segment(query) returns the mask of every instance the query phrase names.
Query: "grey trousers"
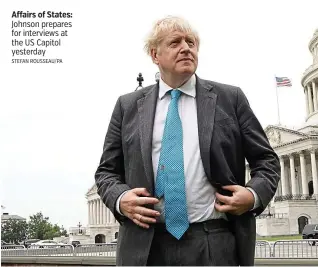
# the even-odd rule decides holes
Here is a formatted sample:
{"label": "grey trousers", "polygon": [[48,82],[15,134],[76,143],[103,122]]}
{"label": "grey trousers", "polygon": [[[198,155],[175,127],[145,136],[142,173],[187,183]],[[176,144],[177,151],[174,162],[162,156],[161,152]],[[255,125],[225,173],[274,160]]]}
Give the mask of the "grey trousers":
{"label": "grey trousers", "polygon": [[166,231],[164,224],[156,226],[155,233],[147,263],[148,266],[182,266],[233,266],[237,266],[237,258],[234,234],[230,231],[226,220],[220,219],[216,220],[211,220],[201,223],[190,224],[190,227],[180,240],[173,237],[170,233]]}

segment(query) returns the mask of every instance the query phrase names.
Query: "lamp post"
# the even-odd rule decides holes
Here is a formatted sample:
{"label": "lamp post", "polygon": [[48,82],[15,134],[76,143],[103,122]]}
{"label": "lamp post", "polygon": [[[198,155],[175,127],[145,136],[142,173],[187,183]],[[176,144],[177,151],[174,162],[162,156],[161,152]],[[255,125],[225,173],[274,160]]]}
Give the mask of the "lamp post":
{"label": "lamp post", "polygon": [[135,91],[139,89],[139,88],[143,88],[142,83],[144,80],[143,75],[142,77],[142,73],[139,73],[138,78],[137,76],[137,80],[139,84],[135,90]]}

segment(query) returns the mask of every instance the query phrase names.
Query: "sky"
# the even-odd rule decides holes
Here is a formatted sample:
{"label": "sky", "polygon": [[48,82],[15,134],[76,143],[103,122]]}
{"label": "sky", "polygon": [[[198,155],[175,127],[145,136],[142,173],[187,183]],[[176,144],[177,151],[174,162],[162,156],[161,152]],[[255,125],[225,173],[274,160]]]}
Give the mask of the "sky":
{"label": "sky", "polygon": [[[197,73],[199,77],[241,87],[263,127],[278,123],[275,76],[286,76],[292,80],[293,87],[278,88],[278,94],[281,124],[296,129],[305,122],[305,97],[301,83],[302,74],[314,62],[307,46],[318,26],[317,17],[318,1],[165,1],[100,1],[38,1],[24,0],[20,1],[0,1],[0,28],[1,32],[0,53],[1,74],[0,85],[0,188],[2,211],[28,218],[40,211],[54,223],[67,227],[74,227],[80,222],[85,226],[88,222],[87,201],[85,195],[94,183],[94,175],[101,156],[104,139],[115,102],[120,95],[134,91],[137,86],[136,77],[140,71],[144,78],[144,86],[154,83],[157,69],[143,49],[145,39],[155,21],[168,15],[177,15],[187,19],[199,33],[201,40]],[[39,12],[43,11],[70,12],[74,15],[69,19],[47,19],[47,21],[70,21],[73,25],[68,29],[68,36],[63,37],[61,46],[47,48],[46,58],[61,58],[64,64],[11,64],[12,11]]]}

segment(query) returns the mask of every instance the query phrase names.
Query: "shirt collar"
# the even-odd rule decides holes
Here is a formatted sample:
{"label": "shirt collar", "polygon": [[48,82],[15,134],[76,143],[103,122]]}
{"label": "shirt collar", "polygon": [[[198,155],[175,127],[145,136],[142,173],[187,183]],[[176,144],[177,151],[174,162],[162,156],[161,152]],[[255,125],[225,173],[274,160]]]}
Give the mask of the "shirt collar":
{"label": "shirt collar", "polygon": [[[195,98],[196,96],[196,92],[195,88],[196,84],[196,77],[194,73],[189,80],[184,84],[180,87],[178,88],[182,93],[186,94]],[[169,90],[176,89],[177,88],[172,88],[168,85],[160,78],[159,83],[159,98],[162,99]]]}

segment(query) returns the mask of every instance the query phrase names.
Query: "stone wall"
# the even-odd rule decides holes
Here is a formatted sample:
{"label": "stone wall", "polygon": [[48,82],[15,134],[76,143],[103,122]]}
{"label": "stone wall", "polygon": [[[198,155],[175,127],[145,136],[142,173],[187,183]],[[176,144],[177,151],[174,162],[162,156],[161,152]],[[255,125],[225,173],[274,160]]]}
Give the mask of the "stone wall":
{"label": "stone wall", "polygon": [[258,235],[263,236],[271,236],[284,235],[288,235],[290,234],[290,230],[289,219],[287,218],[264,218],[262,219],[257,219],[256,222],[256,231]]}

